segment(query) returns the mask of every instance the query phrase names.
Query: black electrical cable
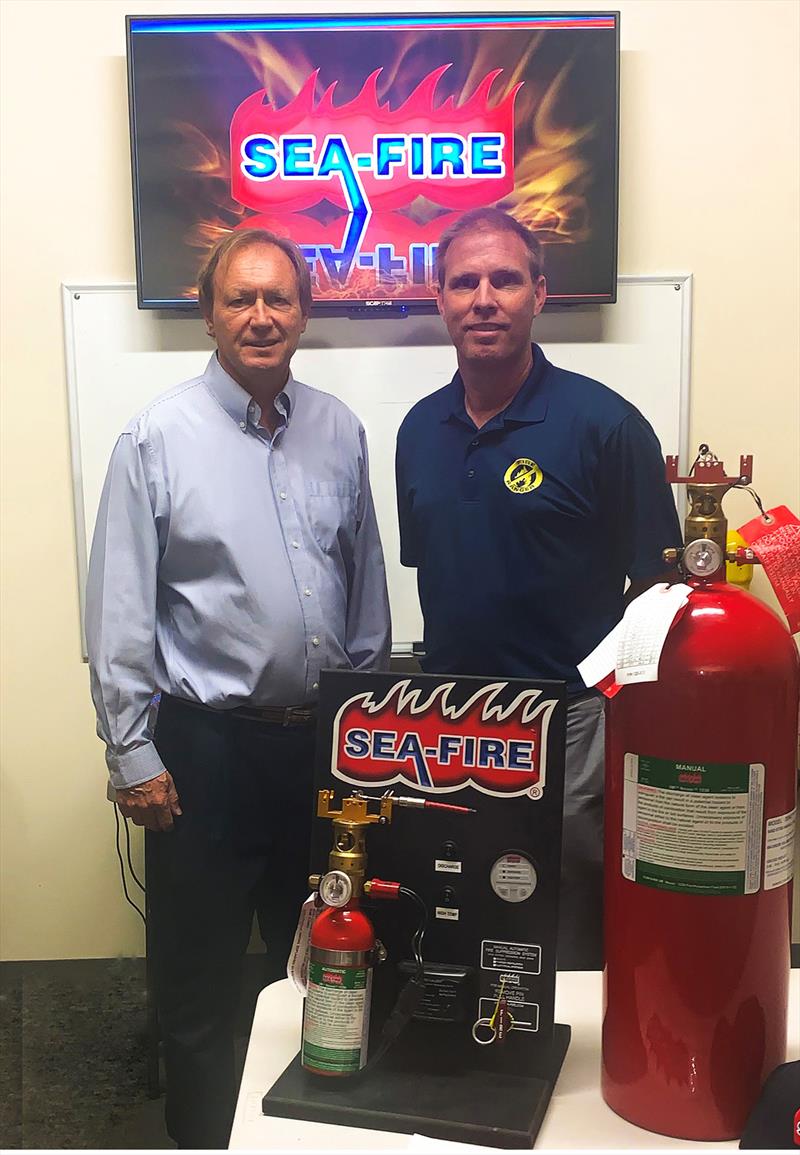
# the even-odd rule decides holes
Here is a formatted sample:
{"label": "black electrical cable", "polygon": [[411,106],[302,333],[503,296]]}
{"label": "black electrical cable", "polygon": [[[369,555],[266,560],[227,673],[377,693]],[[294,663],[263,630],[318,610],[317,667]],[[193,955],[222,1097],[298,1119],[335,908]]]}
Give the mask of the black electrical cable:
{"label": "black electrical cable", "polygon": [[412,1018],[424,995],[425,989],[424,964],[422,952],[422,944],[426,928],[428,915],[427,908],[421,896],[409,888],[400,886],[399,895],[413,901],[420,910],[420,921],[411,941],[416,967],[416,971],[401,990],[393,1008],[385,1022],[379,1039],[377,1049],[361,1072],[372,1068],[378,1063]]}
{"label": "black electrical cable", "polygon": [[414,957],[417,967],[417,975],[421,976],[424,972],[424,965],[422,953],[422,945],[427,925],[428,914],[426,905],[420,895],[409,888],[400,886],[399,892],[401,896],[412,900],[419,908],[421,917],[420,922],[411,940]]}
{"label": "black electrical cable", "polygon": [[701,443],[698,450],[698,453],[692,465],[689,470],[688,476],[692,476],[696,467],[700,461],[702,457],[710,456],[714,462],[718,462],[715,455],[710,453],[709,447],[706,443]]}
{"label": "black electrical cable", "polygon": [[760,515],[766,524],[770,524],[773,520],[765,510],[762,502],[758,494],[751,486],[743,484],[735,484],[732,488],[742,490],[750,494],[754,500],[759,510]]}
{"label": "black electrical cable", "polygon": [[127,864],[131,875],[136,884],[143,893],[145,893],[145,886],[139,879],[132,864],[131,853],[131,845],[129,821],[127,817],[123,816],[126,840],[126,854]]}
{"label": "black electrical cable", "polygon": [[138,905],[132,900],[128,892],[123,858],[120,846],[120,813],[117,804],[114,802],[115,826],[115,847],[120,867],[120,871],[123,891],[126,901],[136,910],[146,927],[146,919],[145,915]]}
{"label": "black electrical cable", "polygon": [[[771,524],[773,520],[771,516],[765,511],[763,504],[757,492],[753,489],[751,485],[739,482],[732,485],[731,488],[745,491],[751,495],[757,506],[761,517],[765,524]],[[689,471],[691,477],[695,469],[701,458],[709,454],[709,448],[707,444],[701,444],[696,458]],[[712,454],[713,462],[717,461],[716,457]]]}

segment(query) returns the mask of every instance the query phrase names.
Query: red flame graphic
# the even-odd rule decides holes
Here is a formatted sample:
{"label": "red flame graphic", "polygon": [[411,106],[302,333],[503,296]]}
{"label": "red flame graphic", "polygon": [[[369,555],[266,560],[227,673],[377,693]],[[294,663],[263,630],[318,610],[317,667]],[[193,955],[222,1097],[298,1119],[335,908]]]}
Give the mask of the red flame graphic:
{"label": "red flame graphic", "polygon": [[397,169],[390,180],[377,178],[371,170],[359,173],[367,200],[373,209],[386,210],[404,206],[421,194],[445,208],[463,209],[499,200],[514,189],[514,102],[522,82],[513,86],[499,104],[489,109],[489,91],[503,69],[495,69],[486,74],[466,101],[457,106],[452,95],[434,108],[436,86],[451,64],[445,64],[432,70],[396,110],[379,100],[377,89],[381,69],[374,70],[366,79],[357,97],[338,107],[332,102],[337,82],[330,84],[315,107],[313,96],[319,69],[310,74],[293,100],[277,109],[262,88],[245,99],[236,110],[231,121],[231,168],[232,196],[240,203],[261,212],[289,209],[297,213],[326,199],[340,207],[348,207],[340,182],[296,177],[286,181],[278,175],[268,181],[248,181],[239,164],[242,142],[251,135],[265,134],[276,140],[282,135],[315,135],[320,142],[330,133],[345,136],[352,156],[372,152],[374,135],[387,132],[423,135],[438,131],[448,133],[504,133],[506,143],[503,155],[506,174],[502,177],[457,178],[450,175],[432,180],[412,179],[405,170]]}
{"label": "red flame graphic", "polygon": [[501,682],[483,686],[458,708],[450,700],[455,683],[440,684],[432,692],[411,688],[408,679],[395,683],[378,703],[371,692],[362,692],[345,701],[334,719],[331,768],[333,775],[349,783],[375,786],[403,782],[429,792],[455,791],[469,785],[491,795],[541,797],[545,786],[547,732],[557,702],[543,697],[541,690],[529,688],[519,692],[508,706],[496,701],[509,684]]}

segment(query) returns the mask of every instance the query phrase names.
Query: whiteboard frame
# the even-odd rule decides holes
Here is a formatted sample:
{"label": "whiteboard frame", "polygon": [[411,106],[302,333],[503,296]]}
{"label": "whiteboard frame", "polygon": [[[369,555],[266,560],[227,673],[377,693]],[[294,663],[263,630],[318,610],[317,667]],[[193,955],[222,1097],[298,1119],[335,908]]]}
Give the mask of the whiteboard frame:
{"label": "whiteboard frame", "polygon": [[[85,626],[85,602],[89,552],[85,522],[77,369],[77,352],[75,344],[74,303],[82,294],[129,292],[137,290],[134,283],[101,283],[69,281],[61,285],[64,331],[73,508],[78,586],[81,656],[85,663],[88,659]],[[693,276],[689,273],[669,275],[618,275],[618,284],[673,284],[681,289],[681,333],[679,405],[679,461],[682,468],[688,468],[689,430],[690,415],[689,408],[691,366],[691,332]],[[392,646],[392,656],[406,656],[412,653],[411,643],[397,643]],[[676,488],[679,509],[685,486]],[[597,308],[614,308],[616,305],[602,305]],[[193,309],[191,316],[197,318]]]}

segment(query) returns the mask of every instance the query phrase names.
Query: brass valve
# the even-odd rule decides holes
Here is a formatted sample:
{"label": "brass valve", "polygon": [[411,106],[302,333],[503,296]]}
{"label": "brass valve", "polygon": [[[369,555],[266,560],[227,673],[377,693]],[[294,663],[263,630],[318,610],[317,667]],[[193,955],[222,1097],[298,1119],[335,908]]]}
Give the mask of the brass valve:
{"label": "brass valve", "polygon": [[[396,800],[393,795],[388,794],[378,799],[355,793],[342,799],[340,808],[336,810],[333,806],[335,795],[333,790],[324,789],[319,791],[317,811],[318,817],[329,818],[355,825],[366,825],[376,823],[385,824],[391,821],[392,810]],[[369,804],[377,802],[379,807],[378,811],[370,811]]]}
{"label": "brass valve", "polygon": [[694,464],[687,477],[678,476],[678,456],[667,456],[666,461],[666,478],[669,483],[687,484],[689,509],[684,525],[684,547],[680,549],[671,548],[663,551],[663,559],[668,564],[679,564],[689,574],[696,577],[717,578],[724,572],[725,560],[742,562],[741,551],[727,551],[728,523],[722,508],[722,499],[731,487],[749,485],[752,479],[752,455],[741,456],[739,476],[726,476],[723,463],[712,453],[707,444],[701,444]]}
{"label": "brass valve", "polygon": [[[414,797],[398,797],[389,792],[378,798],[367,796],[357,791],[343,798],[338,809],[334,805],[334,790],[323,789],[318,792],[317,816],[333,820],[333,841],[329,857],[328,872],[340,871],[347,875],[352,886],[352,898],[359,898],[364,891],[367,862],[365,838],[367,827],[374,824],[385,825],[391,823],[394,806],[420,809],[434,809],[460,813],[475,813],[472,808]],[[308,883],[314,890],[319,888],[321,875],[311,875]]]}

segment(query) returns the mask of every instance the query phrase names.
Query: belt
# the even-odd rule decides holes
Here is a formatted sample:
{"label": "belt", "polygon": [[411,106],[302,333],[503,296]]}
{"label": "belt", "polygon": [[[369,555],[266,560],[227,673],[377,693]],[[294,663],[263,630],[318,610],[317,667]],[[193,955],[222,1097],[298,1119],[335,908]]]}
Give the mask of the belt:
{"label": "belt", "polygon": [[315,705],[293,706],[274,706],[266,707],[242,706],[226,709],[215,708],[199,702],[173,696],[162,692],[162,698],[181,705],[209,712],[221,717],[230,717],[253,721],[270,723],[288,727],[312,726],[316,721],[317,709]]}

